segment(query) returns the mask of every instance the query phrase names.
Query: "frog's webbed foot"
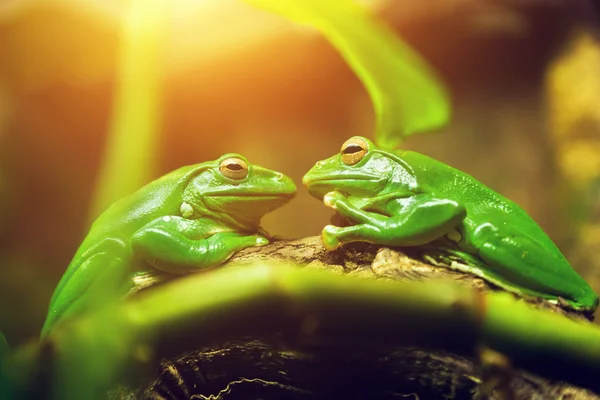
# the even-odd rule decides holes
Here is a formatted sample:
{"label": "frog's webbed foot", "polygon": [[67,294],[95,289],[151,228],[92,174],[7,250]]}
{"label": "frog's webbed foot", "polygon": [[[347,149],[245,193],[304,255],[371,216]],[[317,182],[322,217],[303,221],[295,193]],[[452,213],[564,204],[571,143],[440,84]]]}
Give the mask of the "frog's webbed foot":
{"label": "frog's webbed foot", "polygon": [[252,235],[249,237],[253,239],[253,240],[251,245],[247,247],[260,246],[264,246],[269,244],[269,239],[261,235],[257,234],[256,235]]}
{"label": "frog's webbed foot", "polygon": [[337,191],[333,191],[328,193],[324,195],[323,201],[325,205],[331,208],[336,209],[336,208],[339,202],[340,203],[347,201],[346,195],[345,197],[341,192]]}
{"label": "frog's webbed foot", "polygon": [[322,241],[324,246],[327,250],[332,251],[336,250],[341,244],[337,237],[337,233],[340,228],[332,225],[327,225],[322,231],[321,238],[322,236]]}

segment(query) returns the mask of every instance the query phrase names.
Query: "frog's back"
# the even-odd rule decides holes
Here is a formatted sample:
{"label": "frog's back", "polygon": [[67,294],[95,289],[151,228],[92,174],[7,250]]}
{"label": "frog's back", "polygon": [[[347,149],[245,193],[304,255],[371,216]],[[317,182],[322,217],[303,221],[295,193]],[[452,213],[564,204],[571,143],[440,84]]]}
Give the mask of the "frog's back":
{"label": "frog's back", "polygon": [[205,164],[198,164],[180,168],[155,180],[133,193],[115,202],[96,219],[69,266],[69,269],[75,266],[78,257],[106,238],[119,238],[128,239],[133,233],[144,225],[158,217],[166,215],[176,215],[181,204],[179,199],[189,181],[188,175]]}
{"label": "frog's back", "polygon": [[503,227],[508,231],[515,227],[522,233],[537,241],[551,253],[560,253],[552,241],[533,219],[517,204],[476,180],[475,178],[468,174],[422,154],[414,152],[407,151],[399,154],[402,159],[406,160],[413,169],[420,187],[422,190],[442,198],[453,200],[465,206],[467,210],[467,218],[472,224],[477,225],[490,221],[504,222]]}
{"label": "frog's back", "polygon": [[[177,215],[181,202],[181,195],[192,177],[207,163],[203,163],[180,168],[150,183],[132,194],[121,199],[114,203],[96,219],[86,237],[78,249],[56,288],[50,302],[49,312],[43,332],[47,332],[51,324],[58,319],[78,296],[82,296],[92,282],[102,273],[106,274],[107,263],[112,259],[120,259],[120,265],[127,266],[130,262],[130,252],[129,237],[137,230],[149,222],[162,216],[171,215]],[[115,279],[127,272],[117,267],[114,271]],[[103,252],[107,257],[100,256]]]}
{"label": "frog's back", "polygon": [[[593,309],[597,306],[598,298],[596,294],[585,281],[572,268],[569,263],[554,243],[534,220],[520,207],[515,203],[484,185],[468,174],[419,153],[406,151],[396,153],[400,158],[404,160],[412,167],[420,189],[437,197],[453,200],[466,207],[467,215],[463,225],[467,237],[459,246],[466,246],[465,251],[470,252],[473,246],[478,249],[491,244],[485,237],[473,241],[477,230],[486,224],[491,224],[497,231],[497,251],[484,251],[502,265],[504,272],[536,288],[545,288],[546,294],[555,293],[588,309]],[[516,239],[522,246],[512,244]],[[534,268],[538,271],[533,274],[530,268]],[[498,252],[503,252],[504,256],[499,256]],[[512,260],[508,265],[506,260]]]}

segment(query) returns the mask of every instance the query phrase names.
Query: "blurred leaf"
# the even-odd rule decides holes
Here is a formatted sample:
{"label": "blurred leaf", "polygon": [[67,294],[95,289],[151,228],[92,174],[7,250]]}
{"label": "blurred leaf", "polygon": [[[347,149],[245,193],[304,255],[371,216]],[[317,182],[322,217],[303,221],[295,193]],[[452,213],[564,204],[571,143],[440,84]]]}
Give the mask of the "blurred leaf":
{"label": "blurred leaf", "polygon": [[10,349],[7,341],[1,331],[0,334],[0,360],[5,356],[7,355]]}
{"label": "blurred leaf", "polygon": [[151,180],[157,152],[157,141],[160,109],[161,87],[161,53],[170,2],[131,0],[128,18],[124,19],[119,67],[113,113],[105,154],[90,214],[90,220],[94,220],[106,207],[116,200],[132,192]]}
{"label": "blurred leaf", "polygon": [[292,20],[314,26],[325,36],[340,53],[366,87],[373,102],[377,120],[375,139],[380,146],[388,148],[397,147],[405,137],[440,127],[447,123],[450,117],[450,104],[443,86],[425,62],[389,28],[372,17],[367,11],[352,0],[245,0],[251,4],[282,15]]}
{"label": "blurred leaf", "polygon": [[[288,349],[310,346],[344,347],[349,350],[374,346],[391,347],[417,346],[448,351],[472,358],[476,345],[484,345],[509,357],[516,369],[525,368],[544,377],[597,389],[600,366],[600,330],[597,326],[533,307],[505,292],[491,292],[475,294],[474,290],[449,281],[397,282],[362,278],[298,267],[293,264],[259,262],[249,265],[219,269],[203,274],[193,274],[141,293],[122,302],[56,327],[38,347],[37,355],[16,350],[6,370],[30,376],[30,385],[20,385],[27,389],[33,386],[45,393],[54,392],[57,399],[72,398],[83,399],[106,398],[105,392],[116,384],[130,384],[150,374],[160,360],[171,359],[191,350],[242,338],[274,337]],[[44,379],[31,374],[40,363],[50,376]],[[308,328],[307,321],[318,321],[315,328]],[[14,363],[20,359],[23,368]]]}

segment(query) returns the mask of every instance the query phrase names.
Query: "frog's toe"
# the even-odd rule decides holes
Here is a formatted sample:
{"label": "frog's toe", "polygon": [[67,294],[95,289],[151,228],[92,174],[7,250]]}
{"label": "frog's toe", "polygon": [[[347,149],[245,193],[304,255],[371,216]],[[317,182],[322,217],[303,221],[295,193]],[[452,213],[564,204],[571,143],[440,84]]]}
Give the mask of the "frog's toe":
{"label": "frog's toe", "polygon": [[339,192],[335,191],[331,191],[333,192],[329,192],[324,196],[323,201],[325,205],[331,208],[336,209],[336,203],[344,199],[344,195]]}
{"label": "frog's toe", "polygon": [[332,251],[338,249],[341,244],[337,236],[337,232],[338,228],[331,225],[327,225],[322,232],[322,241],[324,246],[328,251]]}
{"label": "frog's toe", "polygon": [[323,202],[326,206],[331,208],[335,208],[335,198],[334,193],[336,192],[330,192],[324,195]]}
{"label": "frog's toe", "polygon": [[263,236],[257,235],[255,241],[255,246],[264,246],[268,244],[269,244],[269,240]]}

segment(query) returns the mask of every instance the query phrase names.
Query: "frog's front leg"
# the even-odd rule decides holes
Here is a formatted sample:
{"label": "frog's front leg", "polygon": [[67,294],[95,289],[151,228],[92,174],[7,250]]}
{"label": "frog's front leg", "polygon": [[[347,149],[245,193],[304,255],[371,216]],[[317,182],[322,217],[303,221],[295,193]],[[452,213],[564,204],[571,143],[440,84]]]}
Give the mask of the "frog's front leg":
{"label": "frog's front leg", "polygon": [[322,236],[325,247],[329,250],[334,250],[343,243],[358,241],[363,241],[385,245],[398,246],[412,246],[425,244],[446,234],[462,222],[466,214],[465,208],[456,202],[451,200],[437,198],[429,194],[417,194],[407,198],[397,199],[396,207],[391,207],[390,216],[375,212],[369,212],[358,208],[351,204],[345,196],[338,192],[331,192],[324,197],[325,204],[336,210],[340,214],[358,223],[354,226],[341,228],[329,225],[324,228]]}
{"label": "frog's front leg", "polygon": [[269,240],[258,234],[246,234],[222,231],[214,233],[206,232],[206,223],[199,220],[190,220],[175,216],[156,219],[133,234],[130,241],[135,257],[143,260],[154,267],[165,272],[179,274],[209,268],[223,263],[236,252],[247,247],[267,245]]}
{"label": "frog's front leg", "polygon": [[326,194],[323,199],[325,205],[335,210],[343,216],[352,220],[357,223],[362,223],[377,226],[383,226],[388,218],[387,216],[373,212],[368,212],[351,204],[346,196],[339,192],[334,191]]}

